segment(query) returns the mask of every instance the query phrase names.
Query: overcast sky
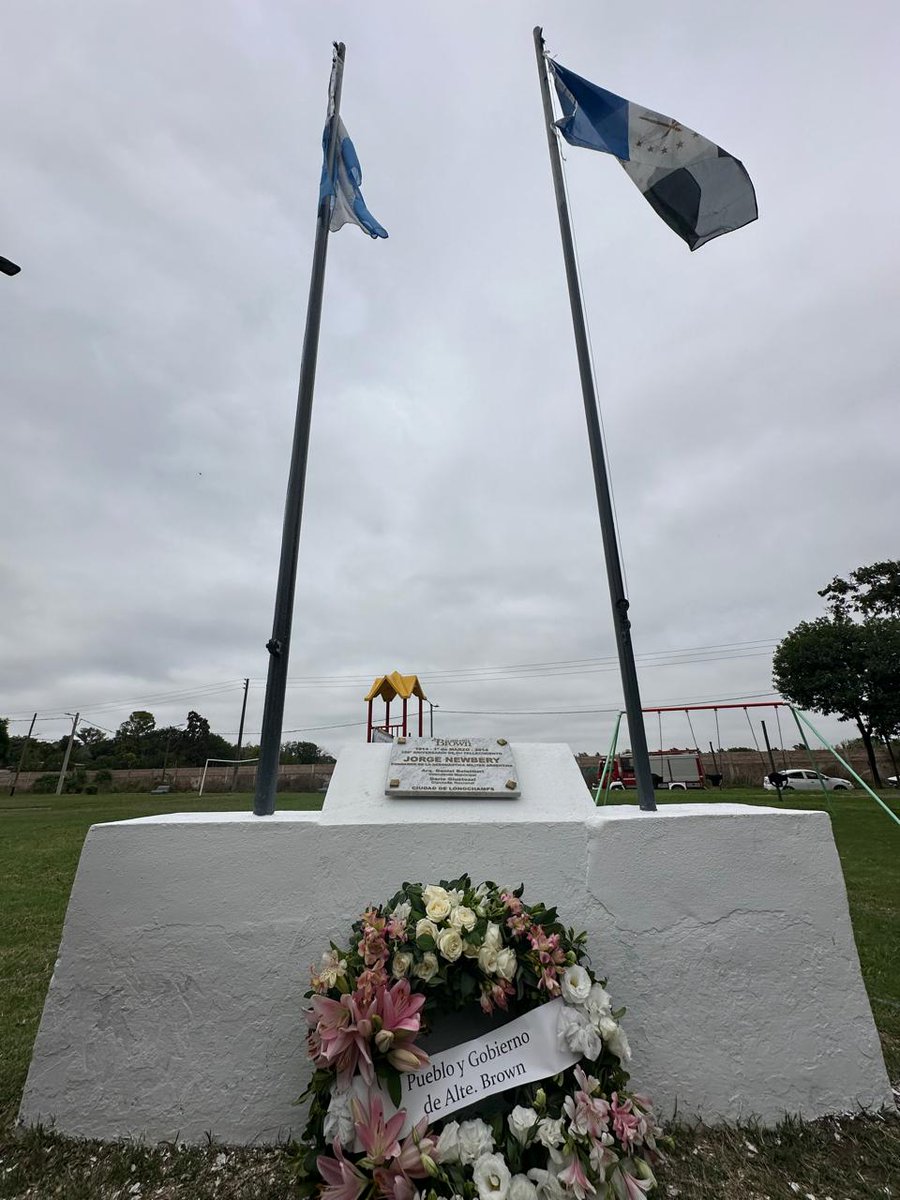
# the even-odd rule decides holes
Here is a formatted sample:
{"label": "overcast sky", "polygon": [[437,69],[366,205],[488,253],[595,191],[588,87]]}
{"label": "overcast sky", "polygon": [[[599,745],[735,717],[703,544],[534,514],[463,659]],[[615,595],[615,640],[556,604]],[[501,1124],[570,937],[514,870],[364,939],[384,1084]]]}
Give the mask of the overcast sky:
{"label": "overcast sky", "polygon": [[[567,147],[565,155],[645,705],[769,696],[773,644],[799,621],[821,613],[817,591],[835,575],[898,552],[898,178],[891,122],[898,109],[900,7],[884,0],[857,9],[829,0],[655,3],[321,3],[237,0],[8,0],[1,12],[0,252],[23,266],[18,278],[0,277],[1,448],[0,711],[20,734],[38,709],[40,737],[61,736],[70,710],[112,730],[137,707],[175,724],[195,707],[224,735],[236,737],[243,676],[251,677],[247,733],[260,727],[313,237],[332,40],[347,42],[342,114],[362,162],[366,202],[391,237],[375,243],[351,226],[331,237],[284,729],[334,750],[363,737],[365,691],[384,672],[417,673],[435,705],[435,732],[569,742],[576,751],[605,747],[621,693],[531,34],[542,22],[549,51],[574,71],[697,130],[743,160],[758,190],[760,221],[691,253],[646,204],[613,158]],[[665,745],[690,743],[683,716],[664,725]],[[722,721],[724,742],[749,742],[746,723]],[[698,741],[715,739],[711,721],[696,718]]]}

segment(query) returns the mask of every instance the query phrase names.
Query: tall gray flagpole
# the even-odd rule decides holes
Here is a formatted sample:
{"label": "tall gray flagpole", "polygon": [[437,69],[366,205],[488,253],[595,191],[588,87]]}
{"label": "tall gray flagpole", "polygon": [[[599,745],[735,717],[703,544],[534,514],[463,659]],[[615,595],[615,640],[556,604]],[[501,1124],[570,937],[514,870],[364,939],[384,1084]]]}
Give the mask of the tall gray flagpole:
{"label": "tall gray flagpole", "polygon": [[[278,774],[302,513],[322,305],[329,226],[332,208],[332,196],[324,195],[319,205],[300,373],[292,452],[284,517],[272,636],[267,645],[269,660],[254,801],[254,814],[261,816],[274,814]],[[335,43],[329,98],[328,171],[333,180],[334,174],[345,49],[344,43]]]}
{"label": "tall gray flagpole", "polygon": [[582,302],[552,106],[541,26],[534,28],[534,37],[547,135],[580,375],[601,527],[609,589],[616,632],[617,646],[640,808],[646,811],[656,811],[656,806],[628,616],[629,602],[626,595],[618,547]]}

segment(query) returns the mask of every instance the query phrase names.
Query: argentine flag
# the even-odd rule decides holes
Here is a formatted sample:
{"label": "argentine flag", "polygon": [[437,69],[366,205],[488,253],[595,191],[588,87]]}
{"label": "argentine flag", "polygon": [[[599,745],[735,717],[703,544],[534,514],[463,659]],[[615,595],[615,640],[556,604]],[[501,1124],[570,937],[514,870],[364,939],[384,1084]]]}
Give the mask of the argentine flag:
{"label": "argentine flag", "polygon": [[757,219],[758,213],[754,186],[741,162],[715,144],[671,118],[639,106],[584,79],[549,59],[564,117],[555,123],[570,144],[613,154],[657,213],[694,250],[716,237],[739,228]]}
{"label": "argentine flag", "polygon": [[388,233],[375,219],[367,208],[361,193],[362,171],[355,149],[342,121],[338,119],[338,142],[334,164],[334,179],[328,172],[330,120],[326,123],[323,139],[324,156],[320,188],[320,202],[328,196],[333,198],[329,228],[333,233],[348,223],[357,225],[373,238],[388,238]]}

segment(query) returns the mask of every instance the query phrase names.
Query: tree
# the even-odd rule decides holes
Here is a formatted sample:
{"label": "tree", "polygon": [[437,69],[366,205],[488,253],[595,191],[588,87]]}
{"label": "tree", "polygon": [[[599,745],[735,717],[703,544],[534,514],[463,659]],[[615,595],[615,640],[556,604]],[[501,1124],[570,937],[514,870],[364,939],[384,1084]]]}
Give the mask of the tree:
{"label": "tree", "polygon": [[838,577],[817,593],[824,598],[833,617],[851,619],[855,615],[865,618],[874,616],[889,617],[900,617],[900,560],[887,560],[861,567],[850,573],[849,581]]}
{"label": "tree", "polygon": [[887,561],[856,569],[847,580],[837,577],[818,593],[825,599],[831,615],[800,623],[777,647],[773,661],[773,680],[780,693],[798,706],[853,722],[859,730],[874,782],[880,787],[882,783],[875,756],[873,738],[891,739],[900,728],[900,562]]}
{"label": "tree", "polygon": [[191,710],[187,715],[185,728],[179,740],[180,754],[185,765],[202,766],[209,757],[229,758],[234,756],[234,748],[223,737],[211,732],[209,721],[196,711]]}
{"label": "tree", "polygon": [[129,765],[142,766],[146,741],[155,728],[156,723],[153,714],[144,710],[134,710],[128,719],[120,725],[116,735],[118,757]]}
{"label": "tree", "polygon": [[83,725],[76,735],[76,742],[83,753],[78,755],[82,760],[93,761],[96,757],[104,752],[108,745],[105,733],[95,726]]}
{"label": "tree", "polygon": [[323,762],[334,762],[333,758],[323,751],[314,743],[306,741],[290,741],[282,744],[281,751],[281,762],[288,764],[313,764]]}

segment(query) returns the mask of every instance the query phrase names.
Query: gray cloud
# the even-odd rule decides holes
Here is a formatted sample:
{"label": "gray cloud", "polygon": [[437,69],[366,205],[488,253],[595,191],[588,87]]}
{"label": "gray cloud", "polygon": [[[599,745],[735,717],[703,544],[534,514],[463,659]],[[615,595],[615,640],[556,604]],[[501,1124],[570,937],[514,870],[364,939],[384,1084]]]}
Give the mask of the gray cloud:
{"label": "gray cloud", "polygon": [[[333,748],[358,737],[367,679],[395,668],[418,672],[437,704],[444,729],[556,740],[594,750],[609,737],[608,714],[506,715],[524,710],[616,709],[621,695],[529,30],[544,19],[549,49],[575,70],[693,126],[742,157],[758,187],[761,221],[691,256],[653,214],[612,159],[567,149],[566,161],[646,703],[768,693],[771,687],[767,648],[714,661],[653,665],[648,652],[774,640],[820,607],[815,592],[834,574],[897,552],[897,407],[895,173],[880,117],[896,108],[895,5],[869,5],[867,21],[835,5],[761,3],[748,15],[704,1],[616,14],[584,1],[547,14],[533,3],[361,6],[232,3],[19,3],[4,10],[2,246],[24,271],[0,285],[4,513],[0,575],[0,712],[58,714],[75,705],[111,727],[144,702],[167,722],[198,706],[224,734],[236,732],[242,676],[252,676],[250,731],[259,729],[313,231],[331,39],[348,42],[343,113],[364,165],[366,198],[391,239],[371,245],[352,228],[331,238],[285,728],[322,728],[315,739]],[[450,670],[599,659],[589,674],[560,669],[453,683]]]}

